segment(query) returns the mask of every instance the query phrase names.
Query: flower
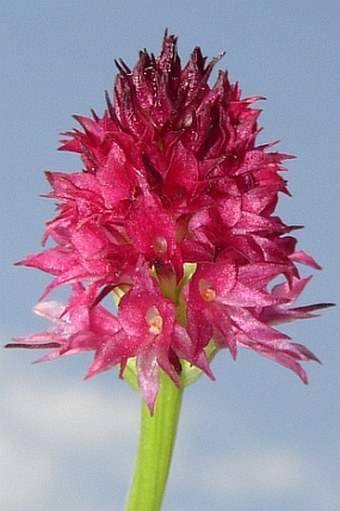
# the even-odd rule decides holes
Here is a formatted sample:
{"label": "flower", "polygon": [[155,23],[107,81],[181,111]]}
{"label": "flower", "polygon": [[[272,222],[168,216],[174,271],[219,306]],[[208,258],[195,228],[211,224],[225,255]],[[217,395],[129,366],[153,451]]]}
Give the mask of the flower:
{"label": "flower", "polygon": [[[311,312],[329,304],[290,308],[310,278],[301,278],[296,263],[320,268],[314,260],[296,247],[297,240],[290,234],[297,226],[288,226],[274,213],[279,193],[289,193],[282,175],[282,161],[293,157],[272,151],[272,144],[256,145],[259,111],[253,105],[261,96],[243,98],[237,83],[231,85],[226,72],[220,71],[213,87],[208,82],[212,69],[223,53],[208,63],[197,46],[183,68],[178,56],[176,37],[165,33],[161,54],[157,57],[143,50],[133,70],[122,61],[117,62],[118,72],[113,91],[113,102],[106,94],[107,108],[102,117],[93,112],[92,118],[74,115],[81,127],[65,133],[60,149],[80,153],[84,169],[70,174],[49,171],[45,173],[52,190],[47,196],[58,200],[57,216],[47,223],[43,244],[50,237],[55,245],[27,257],[17,264],[34,267],[54,275],[42,298],[58,286],[70,284],[72,292],[68,303],[40,302],[34,311],[52,320],[54,326],[44,332],[16,339],[10,346],[55,348],[43,360],[85,350],[93,350],[95,355],[86,377],[119,365],[122,378],[128,361],[135,358],[138,383],[144,399],[152,414],[157,396],[160,368],[178,385],[184,360],[212,377],[207,347],[227,348],[235,359],[239,346],[250,348],[293,370],[306,382],[306,374],[298,362],[317,359],[311,352],[274,328],[273,324],[312,316]],[[101,302],[110,291],[116,296],[117,313],[113,314]],[[278,278],[282,281],[273,287],[270,282]]]}

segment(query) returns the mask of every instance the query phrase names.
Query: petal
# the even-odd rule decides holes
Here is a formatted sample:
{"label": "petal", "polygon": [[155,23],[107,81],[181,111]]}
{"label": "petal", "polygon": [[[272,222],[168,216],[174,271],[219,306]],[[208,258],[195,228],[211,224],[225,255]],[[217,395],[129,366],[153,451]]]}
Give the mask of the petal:
{"label": "petal", "polygon": [[159,374],[159,367],[155,353],[152,348],[137,357],[137,368],[138,382],[143,399],[148,407],[151,415],[153,415],[156,398],[158,393],[160,377]]}

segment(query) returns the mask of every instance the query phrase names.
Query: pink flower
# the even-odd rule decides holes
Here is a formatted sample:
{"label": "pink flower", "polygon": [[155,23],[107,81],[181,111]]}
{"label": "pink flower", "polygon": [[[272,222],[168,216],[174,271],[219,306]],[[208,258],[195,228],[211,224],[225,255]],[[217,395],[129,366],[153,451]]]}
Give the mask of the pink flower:
{"label": "pink flower", "polygon": [[[178,385],[183,360],[212,376],[207,353],[208,344],[213,343],[217,349],[228,348],[234,358],[240,345],[251,348],[293,370],[306,382],[306,376],[298,361],[318,359],[303,346],[290,342],[289,337],[273,328],[275,323],[313,316],[310,312],[328,304],[289,308],[309,279],[301,278],[296,263],[320,268],[311,257],[296,248],[297,240],[289,234],[296,226],[288,226],[274,213],[279,192],[288,193],[281,171],[285,170],[281,162],[292,157],[271,151],[272,144],[256,145],[259,110],[252,106],[259,97],[242,98],[238,84],[230,84],[226,72],[220,71],[215,84],[210,87],[208,80],[212,69],[222,54],[207,64],[199,48],[195,48],[187,64],[183,68],[177,53],[176,38],[166,33],[160,55],[156,58],[144,50],[132,71],[122,60],[117,65],[119,72],[114,85],[113,102],[107,97],[107,108],[102,118],[93,113],[92,118],[75,115],[82,128],[64,133],[61,149],[80,153],[84,170],[75,173],[45,172],[52,189],[48,196],[58,200],[57,217],[48,222],[43,241],[52,238],[54,245],[17,263],[38,268],[53,275],[53,279],[44,292],[43,297],[59,285],[70,284],[73,292],[67,305],[50,302],[40,303],[34,311],[50,319],[55,325],[46,331],[19,339],[12,346],[56,348],[42,359],[93,349],[95,355],[87,377],[119,364],[121,377],[129,360],[136,359],[136,373],[143,397],[152,413],[157,394],[160,368]],[[116,316],[99,302],[111,291],[120,297]],[[271,288],[270,282],[280,276],[282,282]]]}
{"label": "pink flower", "polygon": [[99,345],[108,341],[119,329],[119,324],[116,317],[106,309],[100,305],[93,308],[89,307],[88,299],[89,295],[88,290],[84,289],[81,285],[77,284],[73,286],[73,292],[70,298],[67,306],[55,301],[43,302],[38,303],[33,309],[35,313],[50,320],[53,324],[49,329],[23,337],[14,338],[16,343],[8,346],[23,347],[34,349],[47,347],[48,348],[55,348],[55,351],[49,353],[38,360],[41,361],[52,359],[63,355],[75,353],[86,350],[94,350]]}

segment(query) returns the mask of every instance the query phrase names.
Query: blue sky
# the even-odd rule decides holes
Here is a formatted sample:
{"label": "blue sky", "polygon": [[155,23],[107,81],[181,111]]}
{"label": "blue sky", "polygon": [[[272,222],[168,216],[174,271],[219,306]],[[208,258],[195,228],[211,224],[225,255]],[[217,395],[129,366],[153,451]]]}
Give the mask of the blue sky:
{"label": "blue sky", "polygon": [[[339,156],[339,10],[337,1],[175,1],[38,1],[2,0],[0,5],[1,59],[1,143],[1,337],[4,343],[11,337],[44,328],[46,324],[30,312],[49,278],[37,271],[12,267],[12,262],[38,249],[45,220],[53,216],[53,202],[38,197],[49,189],[43,175],[43,169],[74,170],[82,167],[76,156],[57,152],[59,132],[74,127],[72,113],[88,114],[93,107],[100,114],[104,108],[104,89],[111,90],[115,71],[113,60],[120,57],[133,66],[140,48],[158,53],[165,26],[179,37],[179,50],[184,63],[195,44],[201,46],[208,58],[225,49],[227,54],[217,67],[228,68],[231,80],[238,80],[245,95],[261,94],[268,99],[262,105],[260,142],[281,139],[280,150],[295,154],[299,158],[289,162],[288,180],[292,198],[282,197],[279,212],[287,223],[306,225],[299,233],[299,246],[314,256],[325,269],[315,274],[301,301],[339,301],[339,236],[338,232]],[[225,352],[214,361],[215,383],[203,378],[186,390],[172,469],[163,511],[258,511],[334,511],[340,507],[339,480],[339,314],[336,308],[325,311],[319,319],[290,324],[285,331],[317,353],[323,365],[307,365],[310,383],[305,387],[292,372],[247,351],[241,351],[235,363]],[[31,366],[34,352],[1,351],[0,508],[4,511],[121,511],[133,465],[139,418],[139,397],[111,371],[83,383],[82,379],[91,358],[86,355]]]}

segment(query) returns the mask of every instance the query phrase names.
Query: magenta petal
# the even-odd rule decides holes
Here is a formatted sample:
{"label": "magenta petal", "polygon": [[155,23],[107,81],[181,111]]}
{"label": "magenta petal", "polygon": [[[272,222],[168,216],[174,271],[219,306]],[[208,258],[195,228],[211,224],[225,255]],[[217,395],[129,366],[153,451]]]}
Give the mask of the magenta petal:
{"label": "magenta petal", "polygon": [[307,254],[303,251],[299,251],[295,252],[290,256],[291,260],[304,264],[316,269],[320,270],[321,266],[316,262],[314,258]]}
{"label": "magenta petal", "polygon": [[157,257],[161,259],[167,259],[173,255],[175,250],[175,223],[173,219],[161,204],[158,198],[151,194],[147,194],[139,197],[130,209],[126,219],[126,226],[127,232],[133,243],[136,250],[148,257]]}
{"label": "magenta petal", "polygon": [[159,366],[156,359],[155,353],[151,350],[143,353],[137,360],[137,367],[138,381],[141,392],[144,400],[150,411],[150,414],[153,415],[156,397],[158,392],[159,384]]}

